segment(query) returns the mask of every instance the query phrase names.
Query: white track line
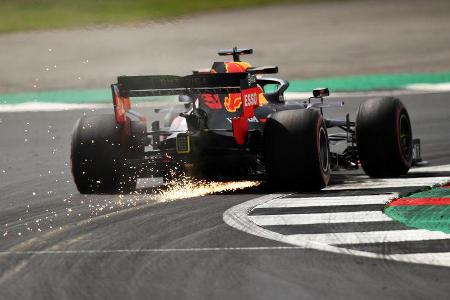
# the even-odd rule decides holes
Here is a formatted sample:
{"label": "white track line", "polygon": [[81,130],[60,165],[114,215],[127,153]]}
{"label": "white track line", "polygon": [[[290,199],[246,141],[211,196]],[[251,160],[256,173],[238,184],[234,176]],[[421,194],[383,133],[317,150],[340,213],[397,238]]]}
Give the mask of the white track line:
{"label": "white track line", "polygon": [[[332,92],[329,98],[331,100],[341,100],[336,98],[349,98],[372,97],[399,96],[406,95],[419,95],[435,93],[437,90],[427,89],[411,89],[406,89],[389,90],[371,91],[366,91]],[[312,92],[286,92],[285,97],[288,102],[290,100],[307,99],[312,96]],[[448,91],[443,89],[442,91]]]}
{"label": "white track line", "polygon": [[[263,196],[232,207],[223,214],[223,219],[229,226],[250,234],[306,248],[341,254],[353,255],[370,258],[386,259],[404,262],[450,267],[450,252],[434,253],[402,254],[395,254],[389,255],[337,247],[330,243],[347,244],[369,242],[389,242],[405,240],[418,240],[449,239],[450,235],[440,232],[424,230],[401,230],[381,232],[346,233],[328,234],[309,234],[285,235],[262,228],[255,223],[262,224],[310,224],[324,218],[320,223],[335,223],[337,218],[325,214],[316,214],[312,218],[306,215],[248,216],[249,212],[254,208],[283,207],[306,207],[307,205],[320,206],[322,201],[330,205],[344,201],[361,201],[353,196],[332,198],[328,197],[320,198],[288,198],[290,194],[273,194]],[[332,190],[347,189],[363,189],[412,186],[432,186],[450,181],[450,176],[394,179],[373,180],[360,176],[356,180],[343,186],[341,185],[328,188]],[[423,173],[429,177],[426,173],[441,172],[450,172],[450,165],[444,165],[416,168],[412,169],[409,173],[418,174]],[[362,222],[370,221],[367,217],[368,212],[364,212],[358,217],[347,216],[346,222],[355,222],[359,217],[363,217]],[[378,197],[374,202],[383,201],[383,197],[391,197],[391,195],[372,196],[368,195],[366,197]],[[381,218],[382,212],[373,212],[369,214],[376,218]],[[386,215],[383,221],[392,221]],[[361,212],[351,213],[351,215],[361,214]],[[333,215],[343,216],[341,212]]]}
{"label": "white track line", "polygon": [[350,182],[346,182],[342,184],[331,186],[324,190],[345,190],[349,189],[353,190],[368,189],[384,188],[403,187],[426,186],[430,186],[440,184],[444,184],[450,181],[450,176],[440,177],[432,177],[410,178],[381,179],[371,179],[365,176],[359,176]]}
{"label": "white track line", "polygon": [[219,248],[221,247],[213,248],[173,248],[137,249],[100,249],[62,250],[58,250],[16,251],[0,251],[0,255],[37,255],[60,254],[110,254],[133,253],[169,253],[173,252],[177,253],[182,252],[203,252],[226,251],[251,251],[274,250],[289,250],[304,249],[303,247],[293,246],[281,246],[279,247],[229,247]]}
{"label": "white track line", "polygon": [[312,207],[321,206],[319,207],[332,206],[360,205],[375,204],[385,204],[391,199],[398,197],[398,194],[392,193],[393,194],[375,195],[352,196],[322,197],[300,198],[283,198],[275,199],[263,204],[258,206],[258,208],[282,208],[305,207]]}
{"label": "white track line", "polygon": [[[81,110],[93,110],[109,108],[113,107],[112,103],[58,103],[36,102],[28,102],[16,104],[0,104],[0,112],[28,112],[51,111],[58,111]],[[135,103],[132,105],[136,108],[147,107],[159,107],[163,106],[176,105],[178,102],[167,100],[156,100],[158,101],[146,102],[141,102]]]}
{"label": "white track line", "polygon": [[296,214],[274,215],[267,215],[249,216],[248,218],[257,225],[261,226],[282,225],[302,225],[313,224],[336,223],[368,222],[392,221],[392,219],[383,214],[381,211],[365,211],[361,212],[351,212],[329,213],[307,214]]}
{"label": "white track line", "polygon": [[28,102],[17,104],[0,104],[0,112],[21,112],[52,111],[57,111],[80,110],[84,110],[99,109],[108,108],[112,106],[111,104],[85,103],[75,104],[77,103],[54,103]]}
{"label": "white track line", "polygon": [[335,233],[317,234],[304,234],[290,235],[285,238],[292,242],[294,242],[299,239],[305,239],[311,241],[333,245],[344,244],[354,244],[377,243],[402,242],[411,241],[433,240],[450,239],[450,235],[442,232],[423,230],[419,229],[417,230],[404,230],[382,231],[358,232]]}
{"label": "white track line", "polygon": [[450,91],[450,83],[446,82],[448,83],[433,83],[435,84],[428,83],[424,83],[410,84],[405,87],[406,89],[411,90],[418,91],[437,92],[441,92]]}
{"label": "white track line", "polygon": [[344,254],[370,258],[399,261],[403,262],[423,264],[450,267],[450,253],[433,253],[411,254],[399,254],[389,255],[357,250],[342,248],[327,244],[304,239],[289,240],[289,236],[274,232],[263,228],[257,225],[250,220],[247,214],[253,208],[270,200],[289,195],[272,194],[259,197],[235,206],[224,212],[223,219],[226,224],[238,230],[254,235],[265,238],[270,239],[300,247],[340,254]]}
{"label": "white track line", "polygon": [[[0,104],[0,112],[17,112],[40,111],[59,111],[76,110],[95,109],[110,108],[112,104],[102,103],[77,103],[33,102],[24,102],[26,103],[12,104]],[[412,85],[407,88],[409,89],[399,90],[355,92],[341,92],[333,93],[329,100],[342,100],[339,98],[370,97],[394,96],[409,95],[416,95],[433,93],[437,91],[448,91],[448,87],[444,85],[430,88],[426,86],[416,86]],[[312,96],[312,92],[289,92],[285,94],[286,100],[302,100],[307,99]],[[147,102],[138,102],[139,106],[146,106]],[[166,101],[172,103],[175,101]],[[154,106],[154,104],[150,104],[150,106]]]}
{"label": "white track line", "polygon": [[434,172],[450,172],[450,164],[445,164],[447,165],[430,166],[420,167],[410,169],[409,174],[425,173]]}
{"label": "white track line", "polygon": [[435,265],[450,266],[450,252],[440,252],[436,253],[425,253],[403,254],[398,254],[393,257],[398,260],[405,261],[422,264],[426,263],[429,264]]}

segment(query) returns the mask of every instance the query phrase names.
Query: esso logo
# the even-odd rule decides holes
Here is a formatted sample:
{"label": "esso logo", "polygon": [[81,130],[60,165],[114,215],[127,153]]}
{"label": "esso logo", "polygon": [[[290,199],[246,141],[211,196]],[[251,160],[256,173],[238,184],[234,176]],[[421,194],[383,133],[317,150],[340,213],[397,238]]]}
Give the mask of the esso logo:
{"label": "esso logo", "polygon": [[247,107],[254,106],[258,105],[258,98],[256,93],[249,93],[244,95],[244,105]]}

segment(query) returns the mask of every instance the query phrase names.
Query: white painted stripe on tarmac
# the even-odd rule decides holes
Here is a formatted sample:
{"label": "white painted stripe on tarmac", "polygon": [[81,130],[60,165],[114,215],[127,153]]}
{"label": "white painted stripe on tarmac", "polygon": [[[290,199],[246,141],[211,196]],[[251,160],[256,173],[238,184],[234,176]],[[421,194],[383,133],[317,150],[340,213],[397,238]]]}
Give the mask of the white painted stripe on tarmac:
{"label": "white painted stripe on tarmac", "polygon": [[427,173],[442,172],[450,172],[450,164],[445,165],[413,168],[408,173],[412,175],[418,175],[423,174],[426,176],[420,177],[387,178],[381,179],[369,178],[368,176],[362,175],[352,176],[351,180],[340,184],[329,186],[324,190],[344,190],[348,189],[353,190],[400,187],[427,186],[441,185],[450,181],[450,176],[443,176],[433,177],[425,174]]}
{"label": "white painted stripe on tarmac", "polygon": [[437,83],[433,84],[429,83],[420,83],[416,84],[410,84],[404,87],[409,90],[419,91],[436,92],[450,91],[450,83]]}
{"label": "white painted stripe on tarmac", "polygon": [[450,239],[450,235],[442,232],[417,229],[418,230],[403,230],[381,231],[359,232],[332,233],[318,234],[299,234],[286,236],[288,237],[285,238],[293,243],[297,240],[307,240],[320,243],[324,243],[332,245],[345,244],[364,244],[379,243],[400,242],[445,239]]}
{"label": "white painted stripe on tarmac", "polygon": [[450,252],[439,252],[435,253],[424,253],[404,254],[400,254],[392,255],[392,258],[396,260],[402,261],[406,261],[421,264],[425,264],[423,263],[434,265],[438,265],[450,267]]}
{"label": "white painted stripe on tarmac", "polygon": [[[429,94],[434,92],[434,90],[425,90],[417,89],[417,90],[405,88],[406,89],[390,90],[370,91],[336,92],[332,92],[328,99],[333,100],[343,100],[341,99],[333,99],[336,98],[349,98],[372,97],[400,96],[407,95],[416,95]],[[292,100],[307,99],[312,96],[312,91],[310,92],[286,92],[285,97],[287,101]]]}
{"label": "white painted stripe on tarmac", "polygon": [[[450,235],[440,232],[417,229],[405,230],[342,233],[285,235],[265,229],[260,226],[279,225],[326,224],[337,223],[382,221],[392,221],[380,211],[364,212],[354,212],[322,214],[299,214],[268,216],[249,216],[248,212],[254,208],[285,207],[300,207],[326,205],[331,205],[351,202],[369,204],[363,201],[365,197],[375,199],[373,202],[384,203],[384,197],[391,198],[393,194],[380,195],[352,196],[313,198],[289,198],[290,194],[272,194],[257,198],[233,207],[226,211],[223,216],[225,223],[232,227],[250,234],[302,247],[342,254],[346,254],[372,258],[385,259],[406,262],[450,267],[450,253],[393,254],[389,255],[345,248],[334,246],[340,244],[381,243],[408,241],[414,241],[444,239],[450,239]],[[330,190],[359,189],[368,189],[413,186],[422,187],[439,185],[450,181],[450,176],[430,177],[435,172],[450,172],[450,165],[412,168],[409,173],[419,176],[423,174],[421,178],[377,179],[371,179],[365,176],[352,177],[352,182],[327,188]]]}
{"label": "white painted stripe on tarmac", "polygon": [[448,164],[444,165],[432,166],[418,167],[410,169],[409,174],[413,173],[414,174],[423,173],[442,172],[450,172],[450,164]]}
{"label": "white painted stripe on tarmac", "polygon": [[377,179],[369,178],[365,176],[359,176],[354,180],[341,184],[327,187],[325,190],[352,190],[371,189],[382,188],[403,187],[426,186],[431,186],[439,184],[444,184],[450,181],[450,176],[440,177],[432,177],[410,178],[403,178],[381,179]]}
{"label": "white painted stripe on tarmac", "polygon": [[[93,110],[111,108],[113,107],[112,103],[79,103],[81,104],[73,103],[56,103],[34,102],[24,102],[26,103],[12,104],[0,104],[0,112],[27,112],[50,111],[58,111],[81,110]],[[133,103],[133,107],[137,109],[143,107],[157,107],[168,106],[178,104],[173,101],[155,101],[153,102],[147,102]]]}
{"label": "white painted stripe on tarmac", "polygon": [[305,207],[314,207],[337,206],[357,205],[380,204],[385,204],[394,198],[398,197],[398,193],[390,193],[392,194],[375,195],[353,196],[322,197],[300,198],[281,198],[275,199],[263,204],[258,206],[258,208],[282,208]]}
{"label": "white painted stripe on tarmac", "polygon": [[[56,103],[34,102],[24,102],[26,103],[12,104],[0,104],[0,112],[12,112],[45,111],[59,111],[74,110],[95,109],[110,108],[112,104],[100,103]],[[330,100],[342,100],[342,98],[365,97],[399,96],[404,95],[426,94],[435,92],[436,88],[443,89],[440,91],[450,91],[446,86],[431,87],[410,85],[407,89],[401,90],[373,91],[351,92],[340,92],[332,93]],[[289,92],[285,94],[286,100],[305,100],[312,96],[312,92]],[[174,101],[167,101],[170,105]],[[143,106],[147,106],[143,103],[138,103]],[[165,104],[164,103],[157,105],[161,106]]]}
{"label": "white painted stripe on tarmac", "polygon": [[361,212],[350,212],[307,214],[296,214],[274,215],[268,215],[248,216],[248,218],[258,226],[287,225],[300,225],[315,224],[338,223],[368,222],[392,221],[392,219],[383,214],[381,211],[365,211]]}
{"label": "white painted stripe on tarmac", "polygon": [[26,112],[31,111],[29,112],[44,111],[58,111],[79,110],[83,110],[98,109],[107,108],[113,106],[110,104],[84,104],[62,103],[52,103],[26,102],[28,103],[12,104],[0,104],[0,112]]}
{"label": "white painted stripe on tarmac", "polygon": [[203,252],[226,251],[253,251],[276,250],[291,250],[304,249],[303,247],[293,246],[281,246],[277,247],[228,247],[206,248],[169,248],[139,249],[90,249],[68,250],[40,250],[32,251],[34,250],[24,251],[0,251],[0,256],[5,255],[35,255],[58,254],[102,254],[106,253],[110,254],[133,253],[162,253],[185,252]]}
{"label": "white painted stripe on tarmac", "polygon": [[251,209],[268,201],[289,195],[275,194],[259,197],[235,206],[224,212],[223,219],[226,224],[236,229],[253,235],[286,243],[300,247],[340,254],[344,254],[377,259],[401,261],[402,262],[423,264],[450,267],[450,253],[435,253],[413,254],[397,254],[389,255],[351,249],[343,248],[328,244],[300,238],[293,240],[289,240],[289,236],[285,235],[262,228],[250,220],[248,213]]}

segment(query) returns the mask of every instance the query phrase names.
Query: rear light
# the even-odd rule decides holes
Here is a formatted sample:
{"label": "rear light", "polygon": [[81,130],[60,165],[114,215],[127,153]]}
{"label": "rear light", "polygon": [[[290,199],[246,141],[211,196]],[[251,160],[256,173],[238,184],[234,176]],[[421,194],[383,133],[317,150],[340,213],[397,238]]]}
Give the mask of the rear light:
{"label": "rear light", "polygon": [[190,152],[190,137],[185,133],[179,133],[176,138],[176,147],[177,153],[182,154],[186,154]]}
{"label": "rear light", "polygon": [[112,84],[114,85],[111,85],[113,100],[115,116],[116,122],[120,124],[124,124],[126,120],[126,110],[125,106],[128,106],[128,110],[130,105],[129,98],[127,98],[128,100],[126,105],[124,105],[124,103],[123,99],[120,95],[117,85]]}

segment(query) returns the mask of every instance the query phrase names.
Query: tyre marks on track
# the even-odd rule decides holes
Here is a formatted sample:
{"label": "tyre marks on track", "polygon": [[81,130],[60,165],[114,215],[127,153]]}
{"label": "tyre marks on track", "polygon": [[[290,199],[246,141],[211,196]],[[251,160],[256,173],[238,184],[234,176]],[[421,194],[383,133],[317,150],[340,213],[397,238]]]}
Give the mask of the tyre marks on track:
{"label": "tyre marks on track", "polygon": [[247,202],[230,209],[224,215],[225,222],[231,226],[249,233],[301,247],[362,256],[450,267],[450,234],[407,227],[383,214],[384,205],[401,193],[413,192],[437,184],[441,184],[450,181],[450,165],[435,167],[429,167],[412,170],[406,178],[373,180],[361,175],[352,175],[339,184],[328,188],[322,192],[313,194],[299,193],[267,195]]}

